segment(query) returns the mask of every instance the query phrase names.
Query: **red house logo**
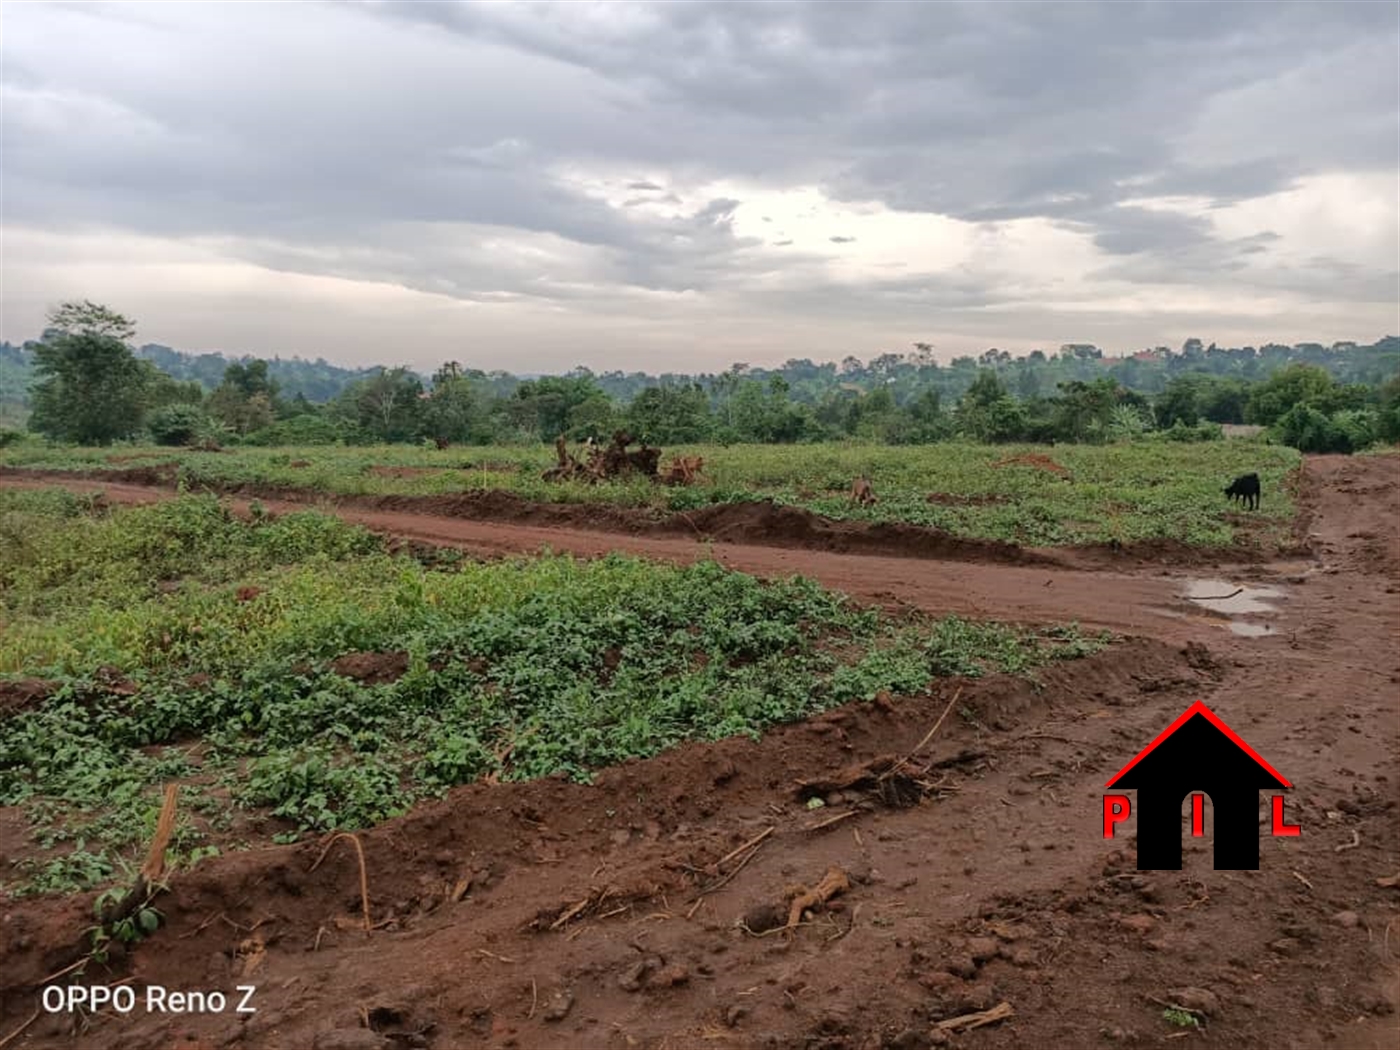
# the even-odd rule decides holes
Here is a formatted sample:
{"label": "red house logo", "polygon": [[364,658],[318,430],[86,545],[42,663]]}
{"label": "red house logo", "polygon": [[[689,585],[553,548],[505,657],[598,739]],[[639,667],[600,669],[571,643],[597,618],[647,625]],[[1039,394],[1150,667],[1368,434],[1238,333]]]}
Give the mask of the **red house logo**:
{"label": "red house logo", "polygon": [[[1219,870],[1258,870],[1260,857],[1258,803],[1260,789],[1288,789],[1292,785],[1199,700],[1120,770],[1105,786],[1136,790],[1138,815],[1137,837],[1139,870],[1180,870],[1182,866],[1181,803],[1188,794],[1192,794],[1192,836],[1204,836],[1204,797],[1210,797],[1214,814],[1214,869]],[[1126,794],[1106,794],[1103,799],[1104,838],[1113,838],[1115,825],[1130,817],[1131,803]],[[1272,833],[1277,836],[1300,836],[1300,826],[1284,824],[1284,795],[1272,796]]]}

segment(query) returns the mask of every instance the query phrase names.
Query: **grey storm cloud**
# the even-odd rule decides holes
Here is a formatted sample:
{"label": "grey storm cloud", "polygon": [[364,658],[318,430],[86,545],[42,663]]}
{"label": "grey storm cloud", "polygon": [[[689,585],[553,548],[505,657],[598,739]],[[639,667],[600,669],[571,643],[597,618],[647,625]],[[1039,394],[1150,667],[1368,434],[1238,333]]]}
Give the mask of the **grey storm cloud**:
{"label": "grey storm cloud", "polygon": [[[1312,174],[1395,170],[1400,6],[1367,2],[765,3],[388,3],[257,5],[16,5],[6,12],[3,74],[4,224],[43,229],[115,228],[162,236],[214,238],[260,266],[379,280],[468,300],[576,299],[643,292],[725,291],[743,295],[779,266],[760,249],[793,245],[744,237],[735,230],[736,198],[682,206],[685,189],[722,179],[774,189],[814,185],[836,200],[992,224],[1037,217],[1085,234],[1112,259],[1101,273],[1116,280],[1169,282],[1182,265],[1228,275],[1272,249],[1269,237],[1223,241],[1200,215],[1139,207],[1141,198],[1182,196],[1221,206],[1275,193]],[[937,289],[881,279],[827,286],[819,257],[783,252],[782,274],[810,279],[803,303],[879,296],[969,307],[998,300],[988,274]],[[1349,280],[1345,268],[1323,263],[1304,272],[1370,296],[1385,282]],[[577,172],[612,172],[617,205]],[[503,252],[498,239],[510,232],[534,238],[530,251]]]}

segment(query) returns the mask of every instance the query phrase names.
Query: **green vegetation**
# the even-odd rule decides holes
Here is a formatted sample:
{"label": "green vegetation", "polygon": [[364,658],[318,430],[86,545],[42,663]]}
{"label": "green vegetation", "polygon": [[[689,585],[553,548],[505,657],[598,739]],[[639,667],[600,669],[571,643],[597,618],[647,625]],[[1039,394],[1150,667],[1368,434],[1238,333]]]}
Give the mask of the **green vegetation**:
{"label": "green vegetation", "polygon": [[111,511],[100,500],[54,491],[0,491],[0,689],[19,676],[51,682],[48,698],[0,716],[0,806],[21,806],[41,854],[4,875],[10,893],[65,890],[105,883],[149,841],[167,780],[186,784],[173,849],[182,863],[246,838],[365,826],[405,810],[413,801],[488,774],[510,781],[560,773],[586,780],[594,769],[689,741],[750,733],[882,691],[918,693],[936,676],[1031,672],[1046,661],[1082,656],[1105,643],[1068,628],[1030,630],[951,619],[889,619],[801,579],[765,583],[707,562],[676,569],[616,555],[587,564],[561,557],[480,565],[444,554],[433,565],[388,553],[376,536],[313,512],[240,521],[213,497],[188,496],[149,506]]}
{"label": "green vegetation", "polygon": [[[1400,370],[1400,338],[1388,336],[1374,343],[1223,348],[1188,339],[1178,353],[1162,347],[1112,359],[1090,344],[1071,344],[1018,357],[997,349],[940,364],[929,344],[916,344],[914,353],[822,364],[794,358],[775,370],[736,364],[716,375],[595,373],[581,366],[564,375],[527,379],[445,363],[428,379],[402,367],[347,371],[316,363],[183,356],[160,346],[131,350],[132,322],[93,303],[66,303],[55,310],[43,341],[20,348],[0,343],[0,423],[18,422],[32,406],[31,430],[64,440],[101,445],[145,431],[161,444],[245,443],[258,445],[410,443],[424,441],[480,445],[529,445],[566,436],[602,438],[621,427],[652,443],[815,443],[842,439],[910,446],[956,439],[995,443],[1107,443],[1129,441],[1157,431],[1181,442],[1219,440],[1221,423],[1270,426],[1275,439],[1307,451],[1355,451],[1377,441],[1394,441],[1400,424],[1392,387]],[[37,379],[26,403],[13,404],[31,375]],[[160,411],[170,404],[198,409],[199,413]],[[313,379],[317,372],[336,373],[328,385]]]}
{"label": "green vegetation", "polygon": [[[0,450],[0,465],[103,472],[174,463],[185,485],[222,490],[262,486],[303,489],[334,496],[454,494],[469,489],[503,489],[533,500],[605,502],[685,512],[709,504],[770,498],[836,518],[906,522],[943,529],[956,535],[1044,545],[1168,538],[1199,545],[1226,545],[1233,540],[1238,519],[1220,491],[1237,474],[1258,470],[1265,486],[1260,518],[1270,531],[1265,540],[1282,538],[1294,511],[1285,480],[1300,458],[1289,448],[1239,440],[1194,444],[1179,443],[1166,438],[1105,446],[982,446],[953,443],[909,450],[869,445],[681,447],[666,451],[705,457],[705,483],[692,488],[664,488],[645,482],[588,485],[544,482],[539,475],[554,459],[544,448],[428,449],[405,446],[365,447],[241,448],[224,454],[153,448],[126,448],[117,453],[22,444]],[[869,476],[881,501],[872,507],[853,507],[847,498],[853,476]],[[1029,455],[1064,467],[1068,477],[1014,460]]]}
{"label": "green vegetation", "polygon": [[1194,1013],[1178,1007],[1168,1007],[1162,1011],[1162,1019],[1175,1026],[1185,1028],[1193,1028],[1200,1027],[1200,1021]]}

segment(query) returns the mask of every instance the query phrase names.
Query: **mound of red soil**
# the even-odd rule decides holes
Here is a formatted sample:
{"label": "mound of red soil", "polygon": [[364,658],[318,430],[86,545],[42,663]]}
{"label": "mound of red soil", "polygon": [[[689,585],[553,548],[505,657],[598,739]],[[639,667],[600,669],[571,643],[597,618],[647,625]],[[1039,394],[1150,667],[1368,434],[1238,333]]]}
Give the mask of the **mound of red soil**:
{"label": "mound of red soil", "polygon": [[22,678],[17,680],[0,681],[0,715],[10,715],[40,705],[57,687],[52,683],[41,679],[29,678]]}
{"label": "mound of red soil", "polygon": [[913,557],[933,557],[1018,564],[1059,564],[1058,558],[1003,542],[963,539],[936,529],[900,523],[831,520],[805,509],[764,500],[712,505],[693,511],[665,515],[651,509],[598,504],[535,503],[501,490],[479,490],[461,494],[429,497],[386,496],[348,502],[376,509],[435,514],[474,519],[661,536],[691,536],[699,539],[846,553],[860,552]]}
{"label": "mound of red soil", "polygon": [[1069,470],[1048,456],[1037,453],[1028,453],[1014,456],[1006,457],[993,463],[992,467],[999,468],[1010,466],[1024,466],[1049,472],[1063,478],[1070,478]]}
{"label": "mound of red soil", "polygon": [[369,685],[386,684],[397,680],[407,671],[409,663],[408,653],[401,651],[389,652],[359,652],[343,655],[332,662],[332,669],[338,674]]}
{"label": "mound of red soil", "polygon": [[714,539],[728,542],[761,544],[844,553],[855,552],[1020,564],[1058,564],[1057,558],[998,541],[960,538],[939,530],[905,523],[845,521],[828,519],[802,508],[776,504],[768,500],[710,506],[688,515],[675,515],[666,525],[667,530],[680,532],[676,519]]}

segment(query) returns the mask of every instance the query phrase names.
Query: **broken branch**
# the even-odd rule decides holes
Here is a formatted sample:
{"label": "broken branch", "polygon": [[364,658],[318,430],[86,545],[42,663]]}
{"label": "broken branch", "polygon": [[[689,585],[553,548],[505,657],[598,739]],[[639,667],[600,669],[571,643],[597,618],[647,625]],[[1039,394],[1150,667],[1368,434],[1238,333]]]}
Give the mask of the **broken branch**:
{"label": "broken branch", "polygon": [[969,1030],[1006,1019],[1014,1015],[1014,1010],[1010,1003],[1003,1001],[991,1009],[963,1015],[938,1022],[935,1027],[943,1031],[954,1031]]}
{"label": "broken branch", "polygon": [[959,686],[934,725],[914,749],[906,756],[898,761],[888,770],[880,776],[879,780],[885,780],[892,776],[930,742],[956,703],[962,692],[963,687]]}

